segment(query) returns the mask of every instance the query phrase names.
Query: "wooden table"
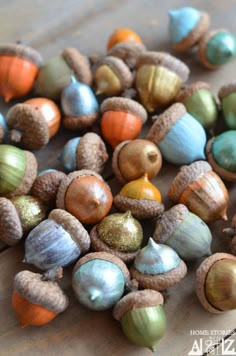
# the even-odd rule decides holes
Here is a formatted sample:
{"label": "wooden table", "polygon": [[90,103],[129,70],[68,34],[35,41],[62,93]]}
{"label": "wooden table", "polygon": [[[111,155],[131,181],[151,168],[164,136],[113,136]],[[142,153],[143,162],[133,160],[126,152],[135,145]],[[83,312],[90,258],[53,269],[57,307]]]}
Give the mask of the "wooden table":
{"label": "wooden table", "polygon": [[[14,42],[19,40],[39,50],[46,60],[57,54],[67,46],[76,46],[83,54],[104,53],[108,37],[115,28],[126,26],[136,30],[150,50],[163,50],[170,51],[170,46],[167,29],[168,19],[167,12],[169,8],[177,8],[187,3],[181,0],[166,1],[146,0],[83,0],[30,1],[26,0],[1,0],[0,5],[1,42]],[[71,287],[71,268],[66,268],[62,286],[69,297],[70,303],[68,310],[45,327],[20,329],[11,308],[12,279],[15,274],[19,271],[30,267],[21,263],[23,255],[23,243],[13,248],[5,249],[0,255],[0,356],[13,355],[43,355],[118,356],[124,355],[135,356],[143,356],[152,354],[149,350],[137,347],[129,343],[122,334],[119,324],[112,319],[111,312],[92,312],[80,306],[74,296]],[[186,278],[175,287],[170,288],[166,297],[165,308],[168,320],[168,332],[160,344],[158,354],[162,356],[187,356],[195,341],[199,344],[203,342],[202,353],[206,350],[209,340],[215,341],[216,333],[221,338],[227,330],[236,328],[236,311],[218,315],[212,315],[206,312],[198,302],[194,292],[194,272],[200,261],[188,265],[189,272]],[[188,5],[203,9],[211,14],[212,28],[227,28],[236,34],[236,2],[228,0],[222,1],[189,1]],[[191,55],[182,57],[191,68],[191,80],[205,80],[211,84],[215,94],[221,85],[235,79],[235,61],[216,71],[209,71],[202,68]],[[44,149],[36,153],[39,163],[39,169],[48,167],[61,168],[57,160],[57,155],[66,141],[77,134],[61,130],[60,134]],[[155,182],[160,189],[167,207],[171,204],[166,197],[168,187],[179,168],[165,163]],[[211,225],[213,236],[213,251],[229,251],[229,241],[221,232],[227,223],[218,222]],[[233,184],[227,184],[230,192],[230,202],[229,219],[235,213],[236,189]],[[109,181],[114,193],[120,188],[114,178]],[[5,114],[9,107],[0,100],[0,109]],[[153,232],[144,226],[146,239]],[[235,335],[230,338],[235,342],[230,349],[236,350]],[[221,355],[223,350],[219,347],[215,354]],[[201,336],[204,332],[210,335]]]}

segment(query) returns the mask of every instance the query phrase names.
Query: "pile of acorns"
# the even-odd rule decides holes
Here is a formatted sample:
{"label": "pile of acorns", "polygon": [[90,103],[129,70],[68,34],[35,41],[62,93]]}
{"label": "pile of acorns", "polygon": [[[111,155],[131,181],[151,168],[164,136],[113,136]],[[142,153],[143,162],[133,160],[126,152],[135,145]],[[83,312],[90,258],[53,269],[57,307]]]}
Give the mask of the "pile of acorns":
{"label": "pile of acorns", "polygon": [[[46,324],[67,308],[68,300],[56,281],[62,277],[62,268],[77,261],[73,271],[72,286],[79,302],[92,310],[105,310],[113,307],[113,317],[120,321],[125,335],[134,343],[155,350],[157,343],[165,333],[166,319],[163,307],[164,299],[160,292],[179,282],[187,273],[186,262],[207,256],[196,271],[196,293],[203,306],[210,312],[219,313],[236,308],[236,256],[225,253],[211,254],[211,233],[206,223],[221,219],[227,220],[228,192],[222,180],[236,181],[236,83],[225,85],[219,92],[220,106],[216,102],[207,83],[198,82],[183,86],[189,76],[189,69],[183,62],[168,53],[147,51],[139,36],[131,30],[122,28],[115,31],[109,39],[107,55],[99,58],[93,57],[93,64],[75,48],[68,48],[44,64],[40,54],[31,48],[18,44],[0,46],[0,93],[6,101],[26,95],[33,87],[37,97],[10,107],[5,119],[0,114],[0,139],[30,150],[41,150],[58,131],[61,121],[66,129],[90,131],[67,142],[59,158],[68,174],[51,169],[37,173],[37,161],[34,154],[9,144],[0,144],[0,239],[12,247],[26,235],[24,262],[32,264],[44,272],[40,274],[24,270],[15,276],[12,304],[21,326]],[[175,51],[185,51],[197,45],[200,59],[207,67],[214,68],[227,62],[236,55],[236,42],[234,37],[224,30],[208,34],[209,16],[190,7],[170,12],[170,31]],[[176,165],[183,165],[169,188],[168,195],[177,205],[165,212],[159,189],[149,181],[161,170],[162,158]],[[107,146],[111,145],[113,173],[123,187],[113,198],[110,188],[101,175],[108,159]],[[210,139],[208,143],[205,129],[213,133],[221,109],[230,130]],[[147,219],[156,222],[152,237],[143,248],[143,231],[139,220]],[[148,113],[159,113],[152,117],[153,123],[145,138],[137,138],[148,117]],[[236,217],[231,228],[225,229],[229,236],[236,235]],[[236,254],[236,237],[233,238],[232,253]],[[99,128],[101,136],[93,132],[94,124]],[[118,212],[109,214],[113,204]],[[97,99],[91,87],[92,83],[96,91]]]}

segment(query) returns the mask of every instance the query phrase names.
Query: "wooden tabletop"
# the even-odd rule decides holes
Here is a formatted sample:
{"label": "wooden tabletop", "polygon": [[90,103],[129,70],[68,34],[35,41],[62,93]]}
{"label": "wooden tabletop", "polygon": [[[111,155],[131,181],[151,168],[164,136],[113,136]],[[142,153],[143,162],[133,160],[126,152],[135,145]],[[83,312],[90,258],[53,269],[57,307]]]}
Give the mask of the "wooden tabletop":
{"label": "wooden tabletop", "polygon": [[[186,5],[186,1],[180,0],[165,1],[147,0],[79,0],[30,1],[26,0],[0,0],[0,43],[20,41],[37,49],[46,60],[60,53],[65,47],[74,46],[87,55],[104,53],[108,37],[116,27],[128,27],[138,32],[149,50],[160,50],[171,51],[167,29],[168,23],[167,11],[171,8],[176,8]],[[101,312],[92,312],[79,305],[74,296],[71,286],[71,267],[65,268],[65,275],[61,284],[69,298],[69,308],[48,325],[41,327],[20,328],[11,308],[12,283],[14,275],[20,270],[33,268],[22,263],[23,255],[23,243],[15,247],[5,249],[0,254],[0,355],[34,356],[41,355],[119,356],[123,355],[134,356],[151,355],[151,351],[130,344],[123,335],[119,323],[112,319],[111,311]],[[202,355],[209,345],[210,340],[214,343],[236,327],[236,311],[214,316],[205,311],[199,303],[194,293],[195,271],[200,261],[188,264],[188,275],[183,281],[165,293],[165,308],[168,320],[168,331],[160,343],[157,354],[161,356],[185,356],[202,345]],[[228,0],[222,1],[189,1],[188,5],[204,10],[211,15],[212,29],[226,28],[236,35],[236,2]],[[190,81],[201,80],[211,83],[214,94],[224,84],[235,78],[236,68],[236,60],[216,71],[209,71],[201,67],[193,56],[181,56],[191,69]],[[66,141],[77,134],[62,129],[57,137],[52,140],[46,148],[36,153],[39,163],[39,169],[48,168],[62,168],[57,160],[57,156]],[[170,206],[167,196],[167,190],[179,168],[165,163],[159,175],[154,181],[161,191],[166,207]],[[213,251],[229,251],[230,246],[229,241],[222,233],[222,229],[229,224],[221,222],[216,222],[210,226],[213,236]],[[234,184],[227,184],[230,194],[229,220],[236,211],[236,188]],[[5,114],[14,101],[7,105],[0,98],[0,111]],[[118,191],[120,187],[113,176],[109,181],[114,193]],[[146,239],[152,234],[152,228],[144,225]],[[212,355],[228,354],[223,352],[221,346]],[[236,353],[235,335],[231,337],[234,343],[230,349]]]}

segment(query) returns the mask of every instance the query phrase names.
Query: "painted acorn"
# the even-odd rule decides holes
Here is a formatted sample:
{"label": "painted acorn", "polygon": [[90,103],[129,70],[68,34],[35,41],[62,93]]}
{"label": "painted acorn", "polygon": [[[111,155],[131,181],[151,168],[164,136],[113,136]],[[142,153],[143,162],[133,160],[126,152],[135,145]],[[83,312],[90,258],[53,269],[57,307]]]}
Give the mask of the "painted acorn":
{"label": "painted acorn", "polygon": [[8,130],[7,128],[6,121],[3,115],[0,112],[0,143],[2,143],[6,134],[7,130]]}
{"label": "painted acorn", "polygon": [[37,161],[33,153],[28,151],[24,151],[16,147],[9,145],[5,145],[1,144],[0,147],[0,196],[10,197],[27,194],[30,190],[33,183],[37,175]]}
{"label": "painted acorn", "polygon": [[104,166],[108,159],[108,155],[105,144],[102,139],[97,133],[90,132],[80,137],[76,137],[69,140],[64,146],[59,158],[65,169],[71,172],[72,171],[84,169],[91,169],[98,173],[102,173]]}
{"label": "painted acorn", "polygon": [[110,56],[117,57],[124,61],[131,70],[135,68],[137,64],[137,61],[139,57],[146,49],[145,45],[143,43],[134,41],[135,40],[130,40],[126,39],[125,41],[119,42],[109,49],[106,56]]}
{"label": "painted acorn", "polygon": [[127,28],[117,28],[110,36],[108,40],[107,47],[108,50],[115,46],[116,45],[123,42],[127,42],[129,41],[137,43],[142,43],[142,39],[140,37],[136,32],[131,29]]}
{"label": "painted acorn", "polygon": [[107,216],[98,224],[93,227],[90,233],[91,243],[93,250],[98,251],[103,251],[111,253],[117,256],[125,262],[127,263],[133,260],[137,254],[141,246],[142,241],[143,237],[143,232],[142,227],[138,221],[139,220],[134,219],[130,211],[123,213],[117,213],[111,214]]}
{"label": "painted acorn", "polygon": [[164,108],[171,104],[175,99],[185,81],[187,81],[189,74],[189,68],[181,61],[168,53],[162,52],[154,52],[146,51],[138,57],[137,64],[137,71],[135,81],[135,85],[141,102],[148,111],[151,112]]}
{"label": "painted acorn", "polygon": [[68,299],[62,290],[56,282],[56,281],[62,277],[62,269],[60,266],[59,268],[49,271],[44,274],[35,273],[25,270],[18,273],[17,274],[14,279],[14,289],[12,297],[12,306],[22,328],[32,325],[35,326],[40,326],[48,323],[54,319],[58,314],[63,312],[68,306]]}
{"label": "painted acorn", "polygon": [[211,166],[206,161],[197,161],[188,166],[182,166],[179,172],[172,183],[168,191],[168,195],[174,202],[186,205],[190,211],[200,217],[203,221],[208,222],[214,221],[220,219],[227,220],[227,210],[229,202],[229,197],[228,192],[221,178],[213,171]]}
{"label": "painted acorn", "polygon": [[229,32],[225,30],[216,30],[208,33],[204,35],[199,43],[198,52],[198,56],[200,61],[202,65],[209,69],[216,69],[232,60],[236,54],[236,38]]}
{"label": "painted acorn", "polygon": [[236,83],[232,81],[232,83],[222,86],[219,91],[218,94],[221,104],[221,108],[224,116],[225,122],[228,128],[231,129],[236,129],[236,103],[235,105],[236,99]]}
{"label": "painted acorn", "polygon": [[176,99],[177,102],[183,103],[188,113],[192,115],[195,119],[199,121],[205,129],[212,129],[215,127],[218,117],[218,111],[216,102],[214,97],[210,89],[210,84],[203,82],[199,81],[191,84],[182,89]]}
{"label": "painted acorn", "polygon": [[68,85],[71,79],[71,75],[74,75],[77,80],[88,85],[92,85],[92,75],[90,67],[89,60],[75,48],[70,48],[70,47],[63,50],[62,53],[48,60],[40,69],[37,79],[35,83],[35,92],[39,95],[49,98],[56,101],[59,101],[61,93],[64,87]]}
{"label": "painted acorn", "polygon": [[40,149],[46,145],[52,137],[56,135],[60,127],[61,119],[61,114],[59,108],[52,100],[44,98],[32,98],[23,103],[17,104],[10,108],[7,114],[6,118],[9,131],[10,140],[15,143],[19,144],[30,150],[35,150]]}
{"label": "painted acorn", "polygon": [[134,263],[130,269],[130,273],[132,278],[137,280],[141,288],[146,289],[152,289],[158,291],[160,291],[168,288],[179,282],[183,278],[184,278],[187,272],[187,268],[185,263],[180,258],[175,250],[168,246],[163,244],[159,244],[155,243],[153,239],[149,238],[148,244],[143,248],[140,251],[135,258]]}
{"label": "painted acorn", "polygon": [[147,113],[143,106],[137,102],[129,98],[113,97],[114,98],[109,98],[103,101],[100,109],[102,114],[101,123],[101,132],[106,141],[114,148],[122,141],[135,139],[139,134],[141,132],[142,126],[147,120]]}
{"label": "painted acorn", "polygon": [[178,52],[185,52],[197,45],[200,40],[204,34],[208,31],[210,23],[210,19],[208,14],[200,11],[192,7],[183,7],[176,10],[169,10],[169,30],[173,49]]}
{"label": "painted acorn", "polygon": [[58,191],[56,204],[58,208],[66,210],[74,216],[84,224],[95,224],[102,220],[109,212],[111,208],[113,199],[110,188],[100,175],[91,170],[80,170],[71,173],[61,181]]}
{"label": "painted acorn", "polygon": [[182,204],[178,204],[162,214],[157,221],[153,237],[156,242],[166,244],[174,249],[182,259],[187,261],[211,255],[211,249],[212,235],[207,225],[196,215],[190,212],[186,206]]}
{"label": "painted acorn", "polygon": [[32,48],[21,44],[6,44],[0,46],[0,94],[4,99],[7,102],[14,98],[18,98],[23,96],[29,93],[32,88],[37,75],[40,68],[43,62],[42,58],[39,52]]}
{"label": "painted acorn", "polygon": [[135,218],[142,219],[153,218],[158,216],[163,213],[165,207],[161,203],[161,194],[157,187],[150,182],[146,173],[143,176],[135,180],[129,182],[124,185],[121,190],[114,198],[114,204],[117,209],[124,212],[130,210],[132,214]]}
{"label": "painted acorn", "polygon": [[206,134],[201,124],[191,115],[187,112],[183,104],[179,103],[175,103],[162,114],[156,117],[154,123],[147,134],[145,138],[155,143],[161,151],[163,157],[169,162],[175,164],[188,164],[198,160],[205,159],[205,155],[204,151],[206,143]]}
{"label": "painted acorn", "polygon": [[236,257],[230,254],[224,253],[215,253],[215,254],[205,259],[198,268],[196,272],[196,293],[198,298],[200,302],[207,311],[217,314],[236,309],[236,293],[235,289],[236,279]]}
{"label": "painted acorn", "polygon": [[82,129],[90,127],[97,120],[98,116],[99,106],[96,97],[93,92],[91,88],[87,84],[77,81],[72,75],[71,81],[68,85],[63,88],[61,95],[61,104],[63,116],[63,124],[67,129],[74,130]]}
{"label": "painted acorn", "polygon": [[234,215],[232,219],[231,226],[231,227],[223,229],[223,231],[228,237],[232,238],[231,247],[231,251],[236,257],[236,215]]}
{"label": "painted acorn", "polygon": [[23,262],[35,265],[38,269],[47,270],[56,267],[61,266],[63,267],[68,265],[75,261],[80,255],[87,252],[90,246],[90,239],[89,235],[83,226],[74,216],[63,210],[59,209],[55,209],[49,214],[48,219],[43,221],[30,232],[25,241],[25,256]]}
{"label": "painted acorn", "polygon": [[129,141],[129,140],[121,142],[115,149],[113,153],[112,161],[112,165],[113,171],[119,181],[123,184],[141,177],[146,173],[149,179],[151,179],[157,175],[161,168],[162,164],[162,157],[160,152],[156,145],[148,140],[142,139],[136,139]]}
{"label": "painted acorn", "polygon": [[130,278],[129,272],[124,262],[118,257],[106,252],[96,252],[94,253],[90,253],[79,259],[74,268],[72,280],[72,287],[79,302],[90,309],[99,311],[102,310],[106,310],[112,307],[123,295],[127,284]]}

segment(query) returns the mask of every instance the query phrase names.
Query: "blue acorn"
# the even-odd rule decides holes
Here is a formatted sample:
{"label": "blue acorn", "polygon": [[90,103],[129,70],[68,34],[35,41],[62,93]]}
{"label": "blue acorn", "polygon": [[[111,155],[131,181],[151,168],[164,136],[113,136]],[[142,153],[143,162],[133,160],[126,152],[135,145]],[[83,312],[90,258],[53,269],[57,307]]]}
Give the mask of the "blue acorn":
{"label": "blue acorn", "polygon": [[6,122],[4,117],[0,112],[0,143],[3,142],[4,137],[7,131],[7,127]]}

